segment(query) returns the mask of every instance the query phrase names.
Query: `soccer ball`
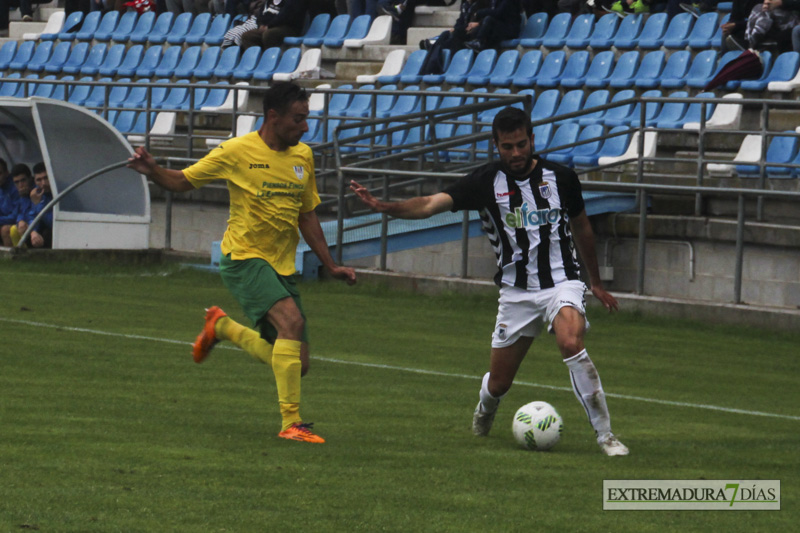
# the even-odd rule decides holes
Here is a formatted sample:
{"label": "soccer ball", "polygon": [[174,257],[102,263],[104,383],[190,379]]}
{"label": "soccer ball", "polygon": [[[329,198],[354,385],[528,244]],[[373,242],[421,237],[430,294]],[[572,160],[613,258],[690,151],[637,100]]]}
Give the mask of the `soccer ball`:
{"label": "soccer ball", "polygon": [[534,401],[519,408],[514,417],[512,425],[512,431],[517,442],[524,448],[529,450],[542,451],[550,449],[559,442],[563,426],[562,419],[553,406],[546,402],[540,401]]}

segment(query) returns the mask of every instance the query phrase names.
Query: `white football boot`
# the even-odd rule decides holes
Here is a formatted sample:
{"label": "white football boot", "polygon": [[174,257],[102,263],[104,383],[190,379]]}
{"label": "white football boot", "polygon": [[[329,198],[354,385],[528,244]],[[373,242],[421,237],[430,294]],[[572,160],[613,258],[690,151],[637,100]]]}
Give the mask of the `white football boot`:
{"label": "white football boot", "polygon": [[629,450],[625,445],[621,443],[617,437],[612,434],[608,434],[604,437],[598,439],[598,443],[602,451],[609,456],[625,456],[629,454]]}
{"label": "white football boot", "polygon": [[473,434],[477,436],[487,436],[492,426],[497,411],[487,412],[483,411],[481,402],[479,401],[475,409],[473,417],[472,430]]}

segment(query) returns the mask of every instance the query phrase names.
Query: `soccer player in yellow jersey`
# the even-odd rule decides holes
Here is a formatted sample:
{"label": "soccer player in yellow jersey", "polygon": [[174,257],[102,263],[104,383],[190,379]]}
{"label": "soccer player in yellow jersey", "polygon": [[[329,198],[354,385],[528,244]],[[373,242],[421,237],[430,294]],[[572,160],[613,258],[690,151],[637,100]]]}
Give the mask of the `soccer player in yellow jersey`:
{"label": "soccer player in yellow jersey", "polygon": [[188,191],[218,179],[226,180],[230,197],[230,216],[222,244],[221,277],[258,331],[235,322],[216,306],[207,309],[204,328],[193,345],[193,359],[199,363],[207,357],[212,347],[221,340],[231,341],[254,357],[272,366],[276,381],[282,421],[281,438],[320,443],[325,440],[312,432],[312,424],[303,423],[299,413],[300,379],[309,369],[309,352],[302,304],[293,278],[296,247],[299,240],[298,230],[332,276],[353,285],[357,281],[353,268],[336,265],[332,258],[314,209],[320,202],[316,187],[312,150],[299,140],[307,130],[308,96],[304,89],[292,83],[277,83],[264,92],[264,123],[259,130],[225,142],[195,164],[182,171],[162,168],[144,148],[138,147],[129,161],[129,167],[147,176],[163,188],[177,192]]}

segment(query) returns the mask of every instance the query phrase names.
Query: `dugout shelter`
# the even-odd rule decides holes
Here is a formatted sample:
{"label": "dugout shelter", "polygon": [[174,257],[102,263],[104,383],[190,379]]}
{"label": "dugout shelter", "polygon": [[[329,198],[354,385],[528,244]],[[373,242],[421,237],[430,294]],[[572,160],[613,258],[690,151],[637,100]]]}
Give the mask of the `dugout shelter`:
{"label": "dugout shelter", "polygon": [[[82,107],[57,100],[33,97],[29,98],[0,98],[0,156],[7,162],[9,170],[17,163],[24,163],[31,167],[38,161],[43,161],[47,169],[53,196],[90,174],[110,165],[126,160],[134,152],[126,139],[102,117]],[[145,177],[123,166],[103,174],[72,190],[53,208],[53,249],[145,249],[149,247],[150,204],[149,193]]]}

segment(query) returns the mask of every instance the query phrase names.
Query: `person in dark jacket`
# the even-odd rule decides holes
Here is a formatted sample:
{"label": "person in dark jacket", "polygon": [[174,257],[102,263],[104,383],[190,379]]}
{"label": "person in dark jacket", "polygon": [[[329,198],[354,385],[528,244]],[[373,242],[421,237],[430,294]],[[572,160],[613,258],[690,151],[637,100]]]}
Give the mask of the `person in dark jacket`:
{"label": "person in dark jacket", "polygon": [[257,45],[263,49],[281,45],[285,37],[301,35],[305,23],[308,6],[308,0],[267,0],[261,13],[258,18],[258,28],[244,33],[241,37],[241,50]]}
{"label": "person in dark jacket", "polygon": [[733,0],[732,7],[728,22],[722,24],[721,51],[726,52],[730,50],[744,49],[748,47],[745,38],[745,31],[749,15],[755,6],[761,4],[763,0]]}
{"label": "person in dark jacket", "polygon": [[522,15],[521,0],[492,0],[489,8],[479,10],[475,15],[479,22],[472,22],[467,25],[467,33],[471,34],[474,32],[475,38],[465,43],[466,47],[476,51],[483,50],[489,48],[495,48],[503,40],[517,38],[520,32],[522,21]]}
{"label": "person in dark jacket", "polygon": [[470,22],[474,22],[477,12],[489,6],[488,0],[461,0],[459,16],[452,28],[443,32],[435,39],[425,39],[420,42],[420,47],[429,51],[420,69],[420,74],[441,74],[444,69],[445,60],[444,51],[449,50],[451,54],[465,47],[465,42],[475,38],[474,33],[471,37],[466,28]]}

